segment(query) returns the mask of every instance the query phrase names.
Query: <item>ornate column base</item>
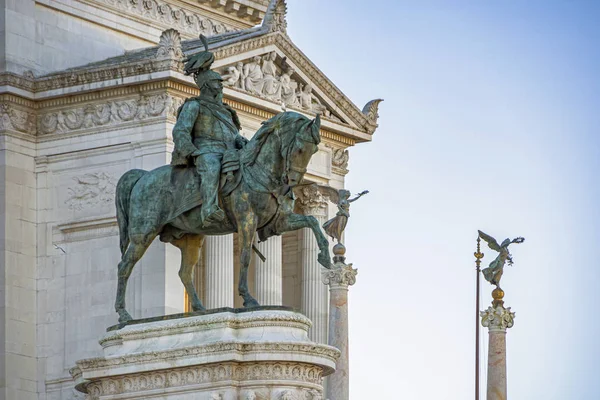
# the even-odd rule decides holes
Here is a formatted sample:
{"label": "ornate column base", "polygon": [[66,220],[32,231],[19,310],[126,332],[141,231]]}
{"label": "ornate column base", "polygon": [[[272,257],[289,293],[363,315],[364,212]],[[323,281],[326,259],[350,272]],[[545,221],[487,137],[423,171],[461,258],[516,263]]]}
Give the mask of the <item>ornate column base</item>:
{"label": "ornate column base", "polygon": [[221,312],[160,321],[130,324],[122,329],[108,332],[100,341],[104,351],[104,357],[78,361],[71,373],[77,384],[76,389],[87,394],[90,400],[158,398],[184,400],[293,400],[297,399],[322,400],[323,377],[332,373],[339,354],[338,349],[309,341],[307,333],[312,322],[301,314],[281,308],[259,310],[231,309]]}

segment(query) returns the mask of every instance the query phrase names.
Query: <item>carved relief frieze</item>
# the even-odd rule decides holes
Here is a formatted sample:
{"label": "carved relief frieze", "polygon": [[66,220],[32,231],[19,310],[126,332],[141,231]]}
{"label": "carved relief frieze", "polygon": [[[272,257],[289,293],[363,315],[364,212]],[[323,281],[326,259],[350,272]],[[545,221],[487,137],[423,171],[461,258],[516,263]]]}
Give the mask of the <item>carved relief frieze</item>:
{"label": "carved relief frieze", "polygon": [[184,102],[182,98],[163,93],[154,95],[143,95],[137,98],[76,106],[73,108],[40,114],[37,121],[38,133],[42,135],[67,133],[83,129],[110,126],[132,121],[142,121],[150,118],[163,117],[175,120],[177,109]]}
{"label": "carved relief frieze", "polygon": [[126,13],[152,21],[164,26],[168,26],[189,34],[196,36],[202,34],[209,36],[231,31],[237,29],[232,26],[223,23],[219,21],[207,18],[175,5],[163,0],[90,0],[92,1]]}
{"label": "carved relief frieze", "polygon": [[297,202],[296,203],[301,212],[306,215],[325,216],[327,212],[328,203],[327,198],[319,188],[315,185],[309,185],[302,188],[298,194]]}
{"label": "carved relief frieze", "polygon": [[365,128],[368,133],[372,133],[376,130],[376,125],[372,124],[368,119],[366,115],[344,96],[344,94],[325,77],[319,69],[298,50],[286,35],[277,32],[219,48],[214,51],[216,59],[224,58],[250,51],[273,44],[277,45],[280,49],[285,49],[286,55],[289,59],[303,71],[314,84],[318,85],[323,92],[327,93],[340,109],[349,116],[353,118],[359,125]]}
{"label": "carved relief frieze", "polygon": [[23,133],[27,133],[35,136],[35,114],[25,110],[15,107],[15,105],[9,102],[0,102],[0,131],[14,130]]}
{"label": "carved relief frieze", "polygon": [[94,173],[89,173],[74,177],[73,180],[76,183],[67,189],[68,197],[65,202],[69,209],[80,211],[87,208],[94,208],[114,204],[117,179],[115,176],[104,172],[98,172]]}
{"label": "carved relief frieze", "polygon": [[329,144],[326,144],[327,147],[331,149],[331,157],[332,171],[339,175],[346,175],[349,171],[348,172],[349,155],[349,151],[344,148],[335,147]]}
{"label": "carved relief frieze", "polygon": [[67,72],[42,77],[35,81],[35,91],[40,92],[68,87],[118,79],[122,79],[126,77],[153,73],[171,70],[179,72],[183,72],[182,64],[181,60],[170,58],[158,60],[154,59],[134,63],[115,65],[108,65],[98,69]]}
{"label": "carved relief frieze", "polygon": [[324,117],[339,122],[343,122],[324,103],[320,98],[315,95],[311,84],[302,82],[293,67],[286,63],[286,58],[279,57],[277,53],[275,51],[259,56],[255,56],[245,62],[239,61],[233,65],[225,66],[221,71],[224,81],[224,85],[278,103],[282,104],[286,107],[296,108],[301,110],[320,114]]}
{"label": "carved relief frieze", "polygon": [[[87,385],[88,392],[92,399],[97,399],[103,396],[113,396],[122,394],[189,386],[190,385],[206,384],[218,386],[220,382],[239,381],[258,381],[275,379],[281,381],[300,382],[321,385],[323,369],[312,365],[288,362],[262,362],[260,363],[246,363],[242,364],[228,363],[180,368],[162,371],[135,374],[94,381]],[[221,394],[217,391],[212,391],[208,388],[211,399],[222,399]],[[315,394],[320,395],[318,391],[307,389],[302,391],[307,395]],[[78,374],[73,369],[71,374]]]}

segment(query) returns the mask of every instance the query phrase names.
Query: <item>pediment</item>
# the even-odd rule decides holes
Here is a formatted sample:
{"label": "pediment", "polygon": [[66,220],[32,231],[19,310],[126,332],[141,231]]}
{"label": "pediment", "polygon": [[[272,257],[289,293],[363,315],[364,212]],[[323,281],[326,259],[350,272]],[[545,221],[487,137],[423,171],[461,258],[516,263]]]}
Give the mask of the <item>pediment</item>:
{"label": "pediment", "polygon": [[350,124],[350,119],[337,110],[333,101],[323,94],[316,91],[314,83],[288,61],[286,55],[274,46],[270,51],[265,51],[254,55],[242,54],[237,57],[235,61],[216,69],[220,72],[224,79],[223,83],[225,87],[269,101],[276,103],[286,110],[296,110],[308,113],[319,113],[322,117],[336,122]]}
{"label": "pediment", "polygon": [[[344,126],[356,132],[363,132],[362,140],[368,140],[377,127],[377,113],[372,110],[361,110],[349,99],[296,47],[286,34],[281,32],[275,32],[240,40],[230,44],[216,43],[210,46],[217,59],[212,68],[222,74],[225,86],[233,96],[240,94],[245,102],[253,97],[262,102],[271,102],[274,109],[296,111],[313,115],[318,113],[326,120],[340,127]],[[190,49],[186,52],[188,56],[194,50]]]}

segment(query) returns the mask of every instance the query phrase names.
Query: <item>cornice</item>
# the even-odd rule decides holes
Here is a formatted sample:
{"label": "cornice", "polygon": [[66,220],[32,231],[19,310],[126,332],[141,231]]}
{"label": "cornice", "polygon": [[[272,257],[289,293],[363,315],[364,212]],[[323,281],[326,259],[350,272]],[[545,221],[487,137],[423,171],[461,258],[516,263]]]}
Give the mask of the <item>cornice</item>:
{"label": "cornice", "polygon": [[248,21],[244,21],[238,18],[234,18],[224,13],[214,12],[196,4],[180,1],[150,0],[78,0],[83,3],[118,15],[126,15],[126,18],[145,25],[152,24],[156,29],[163,30],[173,27],[189,37],[197,37],[200,33],[209,36],[250,27],[254,25]]}

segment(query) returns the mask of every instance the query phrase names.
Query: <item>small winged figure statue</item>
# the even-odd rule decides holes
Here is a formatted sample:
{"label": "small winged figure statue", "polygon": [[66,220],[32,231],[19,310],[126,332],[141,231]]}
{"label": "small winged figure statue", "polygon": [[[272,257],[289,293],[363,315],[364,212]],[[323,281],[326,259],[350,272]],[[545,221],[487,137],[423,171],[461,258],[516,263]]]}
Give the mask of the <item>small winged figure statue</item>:
{"label": "small winged figure statue", "polygon": [[335,217],[334,217],[323,224],[323,228],[329,236],[336,239],[339,244],[340,242],[347,223],[348,219],[350,216],[349,212],[350,204],[370,192],[366,190],[360,193],[355,197],[351,199],[351,192],[344,189],[337,190],[327,186],[318,185],[319,189],[328,196],[331,201],[337,204],[338,210]]}
{"label": "small winged figure statue", "polygon": [[498,255],[489,265],[489,267],[482,270],[485,279],[493,285],[500,289],[500,282],[503,272],[504,264],[507,262],[509,266],[513,264],[512,256],[508,249],[509,245],[513,243],[523,243],[525,239],[522,237],[518,237],[512,240],[508,238],[506,239],[499,245],[497,241],[492,237],[479,230],[479,237],[488,243],[489,248],[500,253]]}

